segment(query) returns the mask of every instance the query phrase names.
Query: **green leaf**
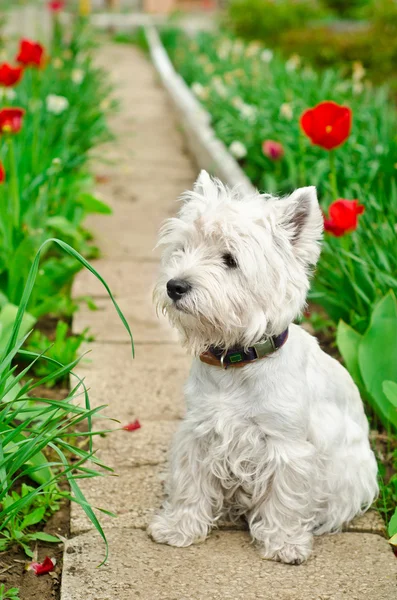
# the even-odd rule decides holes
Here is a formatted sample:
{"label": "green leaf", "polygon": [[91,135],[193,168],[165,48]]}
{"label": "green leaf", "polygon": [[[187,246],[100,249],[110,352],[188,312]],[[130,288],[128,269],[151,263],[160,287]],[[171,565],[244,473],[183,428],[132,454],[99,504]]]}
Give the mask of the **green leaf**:
{"label": "green leaf", "polygon": [[338,325],[337,329],[336,340],[338,348],[341,353],[347,368],[357,385],[362,388],[363,386],[363,382],[359,367],[358,356],[359,346],[362,339],[362,336],[351,327],[341,320]]}
{"label": "green leaf", "polygon": [[80,234],[77,228],[69,221],[65,217],[59,216],[52,216],[47,219],[47,226],[52,229],[57,233],[73,239],[76,239],[80,237]]}
{"label": "green leaf", "polygon": [[86,213],[112,214],[112,209],[105,203],[92,195],[87,193],[82,193],[78,198],[78,202],[84,209]]}
{"label": "green leaf", "polygon": [[397,408],[397,383],[393,381],[384,381],[383,384],[383,391],[386,396],[391,403]]}
{"label": "green leaf", "polygon": [[[53,474],[52,470],[48,466],[48,461],[42,452],[38,452],[25,463],[35,469],[28,475],[31,479],[40,484],[44,484],[48,482],[53,478]],[[21,433],[17,433],[12,440],[16,443],[25,441],[26,437]],[[0,433],[2,428],[0,424]]]}
{"label": "green leaf", "polygon": [[33,534],[35,539],[42,541],[57,543],[59,543],[60,539],[59,538],[47,533],[43,532],[38,532]]}
{"label": "green leaf", "polygon": [[383,391],[383,381],[388,380],[395,380],[397,372],[397,302],[392,290],[375,306],[373,311],[370,326],[364,335],[359,347],[359,366],[366,388],[374,400],[379,415],[386,427],[391,423],[397,430],[397,412]]}
{"label": "green leaf", "polygon": [[36,253],[41,242],[41,236],[28,236],[22,241],[16,249],[8,266],[8,276],[7,295],[11,302],[19,305],[29,271]]}
{"label": "green leaf", "polygon": [[24,517],[24,518],[20,526],[22,530],[33,525],[35,525],[43,520],[45,513],[45,507],[39,507]]}
{"label": "green leaf", "polygon": [[[19,307],[9,303],[2,308],[0,315],[0,353],[2,353],[11,334]],[[20,336],[22,337],[31,330],[36,321],[36,320],[33,316],[26,312],[23,316],[20,331]]]}
{"label": "green leaf", "polygon": [[389,522],[388,527],[388,533],[391,537],[390,543],[394,545],[397,545],[397,508],[396,508],[394,513]]}

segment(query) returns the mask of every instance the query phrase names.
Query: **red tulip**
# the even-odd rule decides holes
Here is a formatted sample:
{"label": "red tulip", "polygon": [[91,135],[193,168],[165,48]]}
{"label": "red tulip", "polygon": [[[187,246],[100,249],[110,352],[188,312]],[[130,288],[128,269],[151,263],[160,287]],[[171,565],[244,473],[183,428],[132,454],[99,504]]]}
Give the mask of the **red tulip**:
{"label": "red tulip", "polygon": [[44,48],[40,43],[36,42],[26,39],[22,39],[20,42],[19,52],[16,58],[17,62],[18,62],[26,66],[34,66],[38,67],[42,66],[44,59]]}
{"label": "red tulip", "polygon": [[3,165],[0,161],[0,184],[5,182],[6,177],[6,173]]}
{"label": "red tulip", "polygon": [[324,229],[338,238],[348,232],[356,229],[358,224],[358,216],[364,212],[365,208],[364,206],[359,204],[358,200],[338,199],[331,204],[329,208],[329,218],[324,217]]}
{"label": "red tulip", "polygon": [[32,562],[28,565],[27,570],[33,570],[37,576],[43,575],[48,573],[54,570],[56,562],[55,558],[50,559],[47,555],[42,563],[36,562]]}
{"label": "red tulip", "polygon": [[22,118],[25,112],[23,109],[17,108],[4,108],[0,110],[0,133],[18,133],[22,126]]}
{"label": "red tulip", "polygon": [[22,76],[23,72],[23,67],[17,66],[19,67],[13,67],[7,63],[0,64],[0,85],[7,87],[11,87],[17,84],[20,80]]}
{"label": "red tulip", "polygon": [[48,2],[48,6],[49,10],[55,13],[60,11],[64,9],[65,3],[63,0],[53,0]]}
{"label": "red tulip", "polygon": [[262,145],[262,149],[265,156],[274,161],[280,160],[284,154],[284,149],[281,143],[273,140],[265,140]]}
{"label": "red tulip", "polygon": [[320,146],[325,149],[330,150],[342,144],[348,137],[350,133],[352,121],[352,110],[348,107],[339,105],[331,101],[325,101],[312,108],[305,111],[302,115],[300,121],[301,126],[304,132],[311,140],[313,144]]}

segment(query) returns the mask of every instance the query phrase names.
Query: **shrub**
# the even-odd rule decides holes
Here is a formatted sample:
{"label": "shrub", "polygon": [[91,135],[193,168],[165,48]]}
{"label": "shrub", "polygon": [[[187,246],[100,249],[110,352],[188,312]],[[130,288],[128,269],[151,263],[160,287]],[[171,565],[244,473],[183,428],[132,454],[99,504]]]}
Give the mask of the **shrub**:
{"label": "shrub", "polygon": [[311,0],[231,0],[228,5],[228,9],[226,23],[237,35],[250,39],[266,40],[267,43],[277,40],[281,33],[290,29],[303,26],[310,20],[318,17],[324,14],[321,6],[319,2]]}

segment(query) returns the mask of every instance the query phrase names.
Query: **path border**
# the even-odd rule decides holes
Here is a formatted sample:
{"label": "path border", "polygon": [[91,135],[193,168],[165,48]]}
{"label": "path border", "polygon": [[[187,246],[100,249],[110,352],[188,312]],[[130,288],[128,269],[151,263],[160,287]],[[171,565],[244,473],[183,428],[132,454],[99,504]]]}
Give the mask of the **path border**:
{"label": "path border", "polygon": [[231,187],[238,186],[243,195],[254,195],[256,190],[246,175],[224,145],[216,135],[211,125],[211,116],[197,100],[184,80],[175,70],[159,36],[157,29],[152,25],[146,25],[144,29],[152,61],[173,104],[183,128],[189,149],[199,167],[207,170],[218,177],[226,184]]}

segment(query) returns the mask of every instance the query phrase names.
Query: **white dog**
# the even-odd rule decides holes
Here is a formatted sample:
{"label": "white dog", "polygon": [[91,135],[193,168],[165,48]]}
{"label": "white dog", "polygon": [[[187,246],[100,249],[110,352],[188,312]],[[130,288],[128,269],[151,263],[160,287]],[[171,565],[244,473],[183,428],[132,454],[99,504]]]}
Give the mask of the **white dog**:
{"label": "white dog", "polygon": [[186,388],[187,412],[173,443],[168,499],[149,527],[149,533],[155,541],[183,547],[202,541],[222,515],[245,516],[253,539],[257,541],[263,557],[290,563],[302,563],[311,553],[313,534],[337,531],[355,516],[370,506],[377,494],[377,465],[368,440],[368,425],[358,391],[349,374],[337,361],[321,351],[316,340],[293,322],[304,306],[309,286],[309,275],[319,256],[323,220],[314,187],[300,188],[285,200],[259,194],[241,199],[237,190],[230,190],[203,171],[191,192],[186,193],[179,216],[165,222],[159,242],[165,246],[162,271],[155,290],[155,301],[181,333],[184,345],[196,354]]}

